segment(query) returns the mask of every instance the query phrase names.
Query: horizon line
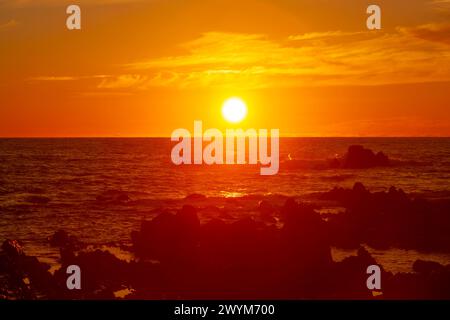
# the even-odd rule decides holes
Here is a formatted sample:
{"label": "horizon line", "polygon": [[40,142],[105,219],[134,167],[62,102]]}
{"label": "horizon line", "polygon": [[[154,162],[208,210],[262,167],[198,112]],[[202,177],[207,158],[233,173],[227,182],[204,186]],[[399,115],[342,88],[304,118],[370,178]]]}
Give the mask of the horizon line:
{"label": "horizon line", "polygon": [[[156,136],[0,136],[0,139],[170,139],[171,136],[162,136]],[[446,136],[303,136],[299,135],[297,136],[279,136],[279,138],[450,138],[450,135]]]}

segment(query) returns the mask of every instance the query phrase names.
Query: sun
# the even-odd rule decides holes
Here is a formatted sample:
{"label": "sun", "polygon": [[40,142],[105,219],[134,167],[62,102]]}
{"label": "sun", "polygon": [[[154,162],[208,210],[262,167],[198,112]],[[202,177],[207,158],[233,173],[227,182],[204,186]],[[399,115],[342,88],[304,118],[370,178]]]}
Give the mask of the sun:
{"label": "sun", "polygon": [[246,116],[247,114],[247,107],[245,102],[241,99],[236,97],[233,97],[228,99],[223,103],[222,110],[222,114],[225,119],[230,122],[235,123],[241,122]]}

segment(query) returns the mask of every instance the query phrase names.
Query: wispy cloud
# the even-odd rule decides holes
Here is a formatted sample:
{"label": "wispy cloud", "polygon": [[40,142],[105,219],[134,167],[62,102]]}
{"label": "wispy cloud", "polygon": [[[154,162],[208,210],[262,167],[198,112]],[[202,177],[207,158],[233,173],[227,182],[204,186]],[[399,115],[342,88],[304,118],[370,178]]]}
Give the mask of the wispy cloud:
{"label": "wispy cloud", "polygon": [[326,39],[335,38],[352,37],[358,35],[367,35],[370,33],[367,31],[352,32],[336,31],[330,31],[326,32],[313,32],[295,35],[288,36],[288,40],[294,41],[317,40],[322,40]]}
{"label": "wispy cloud", "polygon": [[[450,22],[445,24],[430,24],[409,28],[400,28],[400,30],[409,34],[415,37],[426,40],[431,41],[439,42],[450,45]],[[450,5],[450,0],[449,3]]]}
{"label": "wispy cloud", "polygon": [[76,76],[71,76],[63,75],[65,76],[57,75],[59,76],[49,75],[42,75],[44,76],[39,76],[28,78],[28,81],[74,81],[78,80],[95,79],[102,79],[107,78],[113,76],[107,75],[96,75]]}
{"label": "wispy cloud", "polygon": [[81,79],[79,77],[65,76],[40,76],[36,77],[33,77],[27,80],[32,81],[70,81],[77,80]]}
{"label": "wispy cloud", "polygon": [[8,29],[11,28],[15,27],[19,24],[16,20],[12,19],[4,23],[0,23],[0,30]]}
{"label": "wispy cloud", "polygon": [[184,55],[164,57],[128,64],[124,67],[137,73],[147,72],[150,76],[145,83],[140,82],[139,86],[177,86],[181,87],[212,86],[232,86],[255,87],[321,85],[370,85],[450,81],[450,49],[447,42],[448,30],[446,26],[430,25],[410,29],[400,28],[391,33],[379,32],[360,32],[352,33],[337,31],[292,35],[286,39],[274,40],[259,34],[244,34],[212,32],[203,34],[200,38],[181,45],[188,53]]}
{"label": "wispy cloud", "polygon": [[340,31],[318,32],[294,35],[281,39],[272,39],[262,34],[252,34],[213,32],[205,33],[198,38],[180,45],[186,54],[161,57],[123,65],[123,72],[116,75],[70,76],[43,76],[32,78],[31,81],[66,81],[99,79],[95,87],[100,91],[133,91],[146,90],[152,87],[170,87],[189,88],[193,87],[250,88],[348,85],[377,85],[450,81],[450,24],[429,24],[421,26],[397,28],[394,32],[346,32]]}
{"label": "wispy cloud", "polygon": [[[0,2],[0,6],[21,7],[33,7],[52,6],[56,6],[67,5],[72,4],[71,2],[61,3],[61,0],[2,0]],[[148,1],[158,1],[156,0],[77,0],[72,3],[75,4],[84,6],[93,5],[111,5],[124,3],[128,3]]]}
{"label": "wispy cloud", "polygon": [[[122,75],[95,75],[73,76],[69,76],[65,75],[61,76],[47,75],[28,78],[28,82],[36,83],[43,82],[60,82],[83,81],[89,81],[89,87],[92,87],[92,81],[101,81],[96,83],[96,91],[91,91],[83,92],[82,95],[90,96],[115,95],[127,95],[131,94],[130,90],[135,91],[141,90],[147,88],[149,80],[148,76],[136,74],[124,74]],[[117,92],[113,91],[117,89]]]}
{"label": "wispy cloud", "polygon": [[131,88],[135,88],[139,89],[139,87],[146,84],[148,80],[147,76],[128,74],[124,75],[120,75],[116,77],[107,77],[102,80],[98,86],[99,89],[110,89]]}
{"label": "wispy cloud", "polygon": [[439,9],[446,8],[450,8],[450,0],[431,0],[429,3],[433,6]]}
{"label": "wispy cloud", "polygon": [[447,136],[450,131],[450,123],[447,119],[435,120],[425,119],[422,117],[405,117],[400,117],[373,119],[361,119],[350,121],[339,122],[327,125],[319,128],[320,135],[333,136],[368,136],[367,131],[370,127],[370,136],[438,136]]}

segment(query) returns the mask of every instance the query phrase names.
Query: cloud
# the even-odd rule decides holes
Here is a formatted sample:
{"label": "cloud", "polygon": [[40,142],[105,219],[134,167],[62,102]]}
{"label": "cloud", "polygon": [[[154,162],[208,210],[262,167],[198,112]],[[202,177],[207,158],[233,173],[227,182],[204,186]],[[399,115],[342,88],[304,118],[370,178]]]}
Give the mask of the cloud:
{"label": "cloud", "polygon": [[353,85],[379,85],[436,82],[450,81],[450,24],[430,24],[421,26],[398,28],[392,32],[374,31],[354,32],[334,31],[299,34],[277,39],[272,39],[263,34],[212,32],[205,33],[197,38],[180,45],[184,53],[139,61],[123,65],[123,70],[116,75],[70,76],[42,76],[30,79],[34,81],[68,81],[101,79],[95,84],[98,91],[135,91],[158,87],[192,88],[207,87],[252,89],[271,87],[285,87]]}
{"label": "cloud", "polygon": [[364,35],[369,33],[368,31],[362,32],[353,32],[333,31],[330,31],[326,32],[313,32],[302,34],[296,35],[292,35],[288,37],[288,40],[295,41],[316,40],[320,40],[332,38],[344,37],[348,37],[358,35]]}
{"label": "cloud", "polygon": [[285,39],[273,40],[262,34],[253,34],[208,32],[194,40],[181,45],[187,53],[183,55],[161,57],[124,65],[132,73],[149,73],[148,80],[138,83],[141,87],[152,86],[204,87],[209,86],[254,88],[280,86],[361,85],[372,85],[450,81],[450,58],[446,38],[448,28],[419,27],[416,29],[401,29],[388,33],[380,31],[354,33],[338,31],[292,35]]}
{"label": "cloud", "polygon": [[430,24],[409,28],[401,28],[400,30],[418,38],[430,41],[439,42],[450,45],[450,23],[443,24]]}
{"label": "cloud", "polygon": [[335,136],[348,136],[352,137],[359,136],[376,136],[380,137],[387,136],[415,136],[413,137],[421,136],[428,137],[433,136],[440,137],[447,136],[450,131],[450,121],[444,119],[436,120],[425,119],[422,117],[405,117],[398,117],[374,119],[361,119],[350,121],[339,122],[331,124],[318,128],[318,133],[315,135]]}
{"label": "cloud", "polygon": [[1,22],[0,25],[0,30],[7,29],[15,27],[19,24],[16,20],[12,19],[7,22],[2,24]]}
{"label": "cloud", "polygon": [[146,76],[129,74],[124,75],[120,75],[115,77],[109,77],[105,78],[99,83],[98,88],[101,89],[114,89],[131,88],[135,88],[139,89],[141,85],[142,86],[146,84],[148,80]]}
{"label": "cloud", "polygon": [[448,19],[450,16],[450,0],[433,0],[427,3],[429,4],[429,5],[432,9],[433,10],[442,17],[446,19]]}
{"label": "cloud", "polygon": [[150,80],[146,75],[132,74],[124,74],[122,75],[96,75],[74,76],[48,76],[48,75],[33,77],[29,78],[28,81],[35,82],[59,82],[89,80],[101,79],[97,86],[98,89],[103,89],[107,90],[112,89],[123,89],[134,88],[139,90],[141,86],[145,87]]}
{"label": "cloud", "polygon": [[[0,6],[19,7],[40,7],[45,6],[49,7],[50,6],[67,6],[72,3],[68,2],[61,4],[62,0],[4,0],[0,2]],[[125,3],[129,3],[149,1],[150,0],[78,0],[73,3],[81,6],[98,5],[111,5]],[[152,0],[157,1],[159,0]]]}
{"label": "cloud", "polygon": [[442,9],[450,9],[450,0],[433,0],[428,3],[430,4],[437,9],[441,10]]}
{"label": "cloud", "polygon": [[80,79],[79,77],[65,76],[37,76],[39,77],[35,77],[28,79],[31,81],[71,81]]}
{"label": "cloud", "polygon": [[51,75],[45,75],[28,78],[28,81],[72,81],[81,80],[98,79],[102,79],[112,77],[111,75],[103,75],[100,74],[96,75],[92,75],[74,76],[62,75],[64,76],[58,75],[59,76]]}

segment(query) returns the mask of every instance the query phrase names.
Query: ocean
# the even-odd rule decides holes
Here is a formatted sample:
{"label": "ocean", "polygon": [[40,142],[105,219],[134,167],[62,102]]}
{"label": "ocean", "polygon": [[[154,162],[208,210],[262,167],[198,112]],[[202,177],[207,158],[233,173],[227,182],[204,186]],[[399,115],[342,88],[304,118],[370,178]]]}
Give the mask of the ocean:
{"label": "ocean", "polygon": [[[130,231],[139,229],[141,221],[154,217],[159,208],[179,207],[187,195],[200,194],[212,199],[211,203],[221,207],[233,206],[237,209],[227,218],[235,219],[245,215],[252,215],[256,203],[261,199],[278,199],[286,196],[309,200],[316,194],[328,191],[336,186],[352,187],[355,182],[361,182],[371,191],[387,190],[391,186],[401,188],[412,196],[430,199],[450,198],[450,138],[280,138],[280,172],[274,176],[260,176],[259,166],[224,165],[220,166],[174,166],[170,160],[170,151],[174,143],[167,138],[82,138],[76,139],[0,139],[0,239],[19,239],[24,243],[26,252],[52,264],[57,264],[58,252],[48,246],[46,238],[57,230],[64,229],[86,243],[111,248],[130,244]],[[393,166],[364,169],[334,169],[323,165],[330,159],[342,157],[349,146],[358,144],[371,149],[375,152],[382,151],[392,160]],[[372,254],[381,260],[394,272],[410,270],[411,261],[422,257],[444,263],[450,263],[450,255],[393,249],[385,251],[371,250]],[[347,251],[334,248],[332,254],[339,260]]]}

